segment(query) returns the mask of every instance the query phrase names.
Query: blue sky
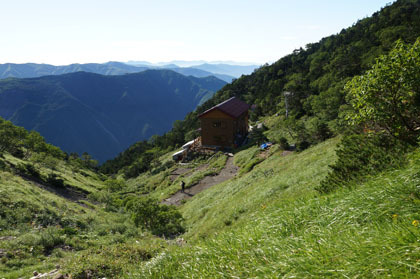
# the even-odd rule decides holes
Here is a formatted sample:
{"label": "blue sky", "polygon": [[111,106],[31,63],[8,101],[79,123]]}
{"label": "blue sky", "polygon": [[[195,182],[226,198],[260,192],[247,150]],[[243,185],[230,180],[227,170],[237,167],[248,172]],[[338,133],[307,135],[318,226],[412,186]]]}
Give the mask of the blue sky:
{"label": "blue sky", "polygon": [[211,61],[230,60],[260,64],[273,62],[297,48],[319,41],[323,37],[336,33],[363,18],[369,16],[392,1],[374,0],[298,0],[292,1],[276,0],[171,0],[70,0],[0,0],[0,63],[21,63],[30,62],[60,65],[75,63],[140,60],[155,62],[178,60],[204,60]]}

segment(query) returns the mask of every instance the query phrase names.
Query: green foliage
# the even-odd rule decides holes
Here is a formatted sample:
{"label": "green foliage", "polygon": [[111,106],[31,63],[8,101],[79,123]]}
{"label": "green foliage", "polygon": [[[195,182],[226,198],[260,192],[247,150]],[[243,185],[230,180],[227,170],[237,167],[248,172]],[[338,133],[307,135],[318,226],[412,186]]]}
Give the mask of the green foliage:
{"label": "green foliage", "polygon": [[153,159],[153,154],[150,152],[145,152],[133,163],[125,169],[124,174],[125,178],[131,178],[136,177],[143,172],[148,171],[151,167],[151,163]]}
{"label": "green foliage", "polygon": [[[22,127],[15,126],[9,121],[7,121],[0,117],[0,154],[6,151],[14,155],[15,157],[22,158],[26,155],[28,155],[33,152],[43,152],[55,158],[62,159],[64,158],[64,153],[58,148],[45,142],[44,138],[39,135],[39,133],[33,131],[29,132]],[[25,151],[24,153],[23,148]]]}
{"label": "green foliage", "polygon": [[310,141],[313,143],[318,143],[324,141],[332,136],[333,134],[328,126],[328,125],[327,121],[320,119],[317,117],[312,117],[306,122],[306,126],[305,127],[310,137]]}
{"label": "green foliage", "polygon": [[413,45],[408,45],[398,41],[393,49],[386,55],[381,56],[373,67],[363,75],[354,77],[346,86],[350,103],[354,109],[347,117],[352,124],[360,124],[365,125],[371,129],[385,131],[391,135],[411,143],[415,143],[420,131],[420,36]]}
{"label": "green foliage", "polygon": [[2,153],[5,151],[11,152],[9,153],[16,152],[23,144],[23,142],[27,134],[26,130],[24,128],[15,126],[9,121],[5,121],[4,119],[0,118],[0,152]]}
{"label": "green foliage", "polygon": [[348,183],[352,181],[357,182],[363,181],[369,175],[373,175],[386,169],[395,168],[401,166],[406,160],[406,153],[408,149],[407,145],[384,134],[352,134],[354,135],[345,136],[339,146],[337,152],[338,159],[336,163],[331,166],[332,171],[328,175],[315,189],[322,193],[327,193],[337,188],[353,185]]}
{"label": "green foliage", "polygon": [[175,206],[160,205],[157,200],[147,197],[148,198],[131,199],[126,202],[126,209],[132,212],[132,217],[135,224],[145,229],[149,230],[155,235],[167,237],[173,237],[183,233],[185,230],[181,223],[183,220],[182,215],[178,211]]}

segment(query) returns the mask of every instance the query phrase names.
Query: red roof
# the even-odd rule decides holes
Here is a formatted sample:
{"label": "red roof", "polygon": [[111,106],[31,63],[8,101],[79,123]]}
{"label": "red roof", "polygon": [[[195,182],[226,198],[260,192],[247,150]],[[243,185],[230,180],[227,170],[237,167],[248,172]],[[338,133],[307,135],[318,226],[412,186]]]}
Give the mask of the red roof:
{"label": "red roof", "polygon": [[211,108],[199,115],[199,117],[201,117],[209,112],[217,109],[225,113],[234,118],[238,117],[248,110],[250,107],[248,104],[235,97],[233,97]]}

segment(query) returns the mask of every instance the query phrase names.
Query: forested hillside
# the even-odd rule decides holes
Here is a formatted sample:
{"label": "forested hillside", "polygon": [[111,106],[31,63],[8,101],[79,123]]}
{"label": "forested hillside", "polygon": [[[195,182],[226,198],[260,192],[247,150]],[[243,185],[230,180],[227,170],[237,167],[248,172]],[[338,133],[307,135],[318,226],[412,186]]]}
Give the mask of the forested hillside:
{"label": "forested hillside", "polygon": [[[214,97],[191,113],[181,122],[175,124],[171,132],[162,137],[154,139],[154,146],[164,149],[169,146],[179,145],[197,135],[194,131],[199,125],[197,116],[203,111],[235,95],[250,104],[255,105],[255,109],[251,114],[251,120],[255,121],[259,118],[277,113],[276,127],[277,132],[270,133],[269,140],[278,141],[284,138],[293,143],[306,147],[340,133],[343,129],[343,124],[339,119],[340,113],[344,113],[348,108],[344,86],[353,76],[360,74],[372,66],[376,58],[388,52],[393,47],[396,40],[400,38],[403,42],[412,43],[420,36],[420,0],[400,0],[386,7],[367,18],[361,19],[352,26],[343,30],[339,33],[322,39],[318,42],[309,44],[304,48],[299,49],[270,65],[264,65],[253,73],[242,77],[227,85],[217,92]],[[143,154],[148,154],[148,159],[155,150],[147,153],[143,151],[153,147],[138,142],[114,160],[104,165],[104,171],[113,172],[130,165]],[[286,111],[285,98],[287,98],[289,118],[284,117]]]}
{"label": "forested hillside", "polygon": [[81,72],[55,76],[50,76],[28,79],[6,79],[0,81],[0,116],[30,130],[35,130],[41,133],[47,141],[60,147],[67,152],[88,153],[96,159],[102,161],[112,158],[138,140],[147,139],[153,135],[162,134],[171,129],[173,121],[183,119],[188,112],[192,111],[200,104],[209,98],[226,83],[214,77],[197,78],[193,77],[187,77],[169,70],[149,70],[139,73],[120,76],[105,76],[91,73]]}
{"label": "forested hillside", "polygon": [[[380,55],[386,53],[393,47],[396,40],[400,38],[403,42],[412,43],[420,36],[420,0],[404,0],[398,1],[367,18],[360,20],[350,27],[343,30],[338,34],[323,38],[319,42],[307,44],[305,48],[297,49],[293,53],[282,58],[271,65],[265,65],[252,74],[241,78],[226,86],[213,98],[196,112],[201,111],[215,104],[232,96],[236,96],[251,104],[256,104],[253,120],[261,116],[279,113],[285,115],[285,97],[287,99],[290,118],[282,124],[292,131],[298,141],[316,141],[317,133],[325,134],[336,133],[340,128],[337,119],[340,111],[345,110],[346,105],[344,86],[351,77],[358,75],[369,69]],[[305,127],[305,132],[297,129]]]}

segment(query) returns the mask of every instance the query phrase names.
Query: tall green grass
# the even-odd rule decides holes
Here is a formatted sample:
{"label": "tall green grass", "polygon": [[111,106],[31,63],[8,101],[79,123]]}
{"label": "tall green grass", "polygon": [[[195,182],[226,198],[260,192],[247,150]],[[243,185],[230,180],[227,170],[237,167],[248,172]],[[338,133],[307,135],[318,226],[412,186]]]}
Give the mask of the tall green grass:
{"label": "tall green grass", "polygon": [[[291,182],[299,173],[294,172],[300,167],[306,178],[302,183],[302,177],[297,177],[295,183],[286,188],[267,195],[264,199],[254,197],[254,193],[228,192],[228,188],[238,188],[244,181],[229,182],[201,196],[196,202],[210,202],[207,214],[217,219],[222,219],[230,214],[234,208],[245,208],[244,221],[237,225],[222,229],[214,222],[210,228],[218,227],[207,237],[182,247],[173,247],[150,264],[143,265],[139,272],[148,278],[376,278],[418,278],[420,271],[420,192],[420,149],[411,155],[407,166],[399,170],[394,170],[369,178],[362,184],[339,190],[329,195],[318,195],[313,190],[327,169],[320,166],[323,156],[316,159],[315,153],[319,152],[328,157],[329,149],[325,147],[332,142],[309,149],[306,153],[297,154],[288,158],[289,171],[283,168],[284,177],[277,175],[273,178],[263,179],[254,178],[257,183],[252,186],[260,188],[258,192],[269,193],[268,189],[287,181]],[[250,173],[248,179],[268,166],[270,162],[266,161]],[[193,217],[192,208],[198,209],[198,205],[192,203],[184,209],[186,215]],[[285,157],[282,161],[272,159],[272,163],[287,162]],[[223,197],[224,202],[218,204],[217,199]],[[205,225],[208,221],[201,223],[196,219],[197,224]],[[194,225],[191,229],[202,230]],[[318,171],[309,172],[315,167]]]}
{"label": "tall green grass", "polygon": [[[136,239],[150,239],[151,237],[143,234],[133,223],[129,215],[123,212],[114,213],[105,211],[102,204],[87,202],[75,202],[43,189],[35,182],[24,179],[14,173],[13,168],[8,167],[0,171],[0,278],[29,278],[33,271],[46,272],[54,269],[57,264],[68,265],[68,260],[78,251],[87,255],[101,251],[101,247],[110,247],[109,252],[119,249],[116,245],[127,242],[131,243]],[[89,191],[94,192],[106,187],[99,175],[87,170],[72,171],[67,164],[61,161],[54,172],[59,174],[66,184]],[[9,165],[30,164],[30,162],[6,155],[4,159]],[[53,171],[42,166],[35,166],[43,176]],[[88,269],[90,264],[94,267],[95,262],[93,261],[79,266]],[[141,255],[141,250],[133,246],[133,251]],[[126,258],[122,257],[120,261],[130,263]],[[152,255],[154,250],[144,248]],[[113,256],[109,253],[108,260]],[[160,245],[155,246],[160,249]]]}
{"label": "tall green grass", "polygon": [[[251,172],[214,186],[207,190],[197,195],[190,201],[185,204],[181,210],[189,228],[188,237],[200,238],[225,229],[226,226],[241,225],[251,219],[256,211],[277,201],[286,203],[305,196],[313,197],[316,193],[313,189],[317,182],[324,178],[328,171],[328,167],[335,159],[335,147],[339,139],[332,139],[306,151],[283,156],[280,149],[264,161],[254,167]],[[247,165],[253,157],[257,157],[259,153],[258,149],[252,148],[241,152],[240,156],[236,162],[240,165]]]}

